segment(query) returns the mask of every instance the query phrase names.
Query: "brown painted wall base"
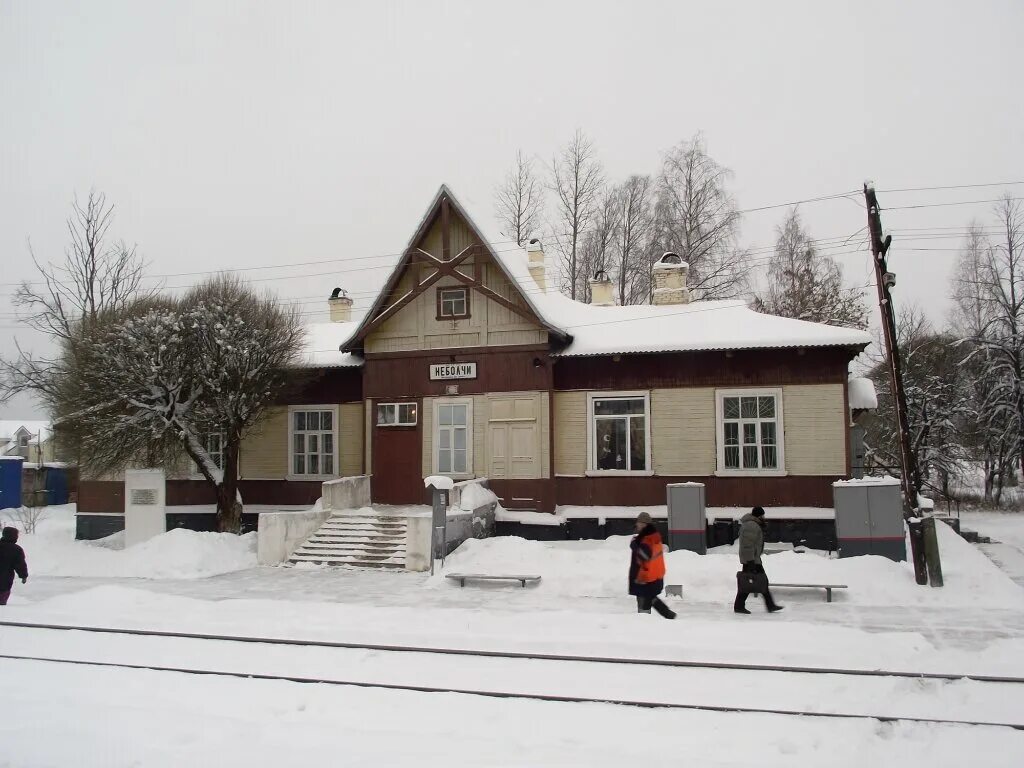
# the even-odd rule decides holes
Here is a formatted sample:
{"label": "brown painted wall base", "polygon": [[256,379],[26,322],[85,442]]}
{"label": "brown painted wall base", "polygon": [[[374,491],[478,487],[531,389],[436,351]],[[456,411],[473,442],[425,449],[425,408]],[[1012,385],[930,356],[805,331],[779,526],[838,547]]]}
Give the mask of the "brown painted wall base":
{"label": "brown painted wall base", "polygon": [[[258,480],[239,480],[239,486],[244,503],[267,505],[313,505],[321,495],[321,483],[313,481]],[[79,484],[78,512],[87,514],[124,512],[124,482],[118,481],[81,480]],[[203,480],[172,480],[167,481],[167,506],[183,506],[215,503],[215,496],[212,487]]]}
{"label": "brown painted wall base", "polygon": [[519,479],[507,480],[491,479],[487,482],[491,490],[499,497],[501,505],[506,509],[531,510],[553,513],[556,505],[556,494],[555,481],[551,479]]}
{"label": "brown painted wall base", "polygon": [[667,503],[665,486],[670,483],[685,482],[700,482],[706,485],[706,504],[713,507],[732,506],[772,506],[833,507],[832,482],[843,478],[836,476],[792,476],[771,478],[675,477],[561,477],[556,480],[557,504],[592,506],[602,505],[631,506],[663,505]]}

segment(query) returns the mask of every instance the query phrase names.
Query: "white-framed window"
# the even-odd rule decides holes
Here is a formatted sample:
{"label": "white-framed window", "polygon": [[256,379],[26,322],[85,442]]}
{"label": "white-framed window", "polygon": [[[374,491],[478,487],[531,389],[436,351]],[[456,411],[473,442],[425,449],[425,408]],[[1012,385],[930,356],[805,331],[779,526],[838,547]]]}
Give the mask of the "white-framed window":
{"label": "white-framed window", "polygon": [[471,398],[445,398],[434,400],[433,468],[436,474],[456,476],[473,476],[473,453],[472,448],[473,426],[473,402]]}
{"label": "white-framed window", "polygon": [[651,474],[650,409],[649,393],[645,391],[626,392],[588,393],[588,423],[589,471],[594,473]]}
{"label": "white-framed window", "polygon": [[379,403],[377,407],[377,426],[415,426],[417,422],[417,403]]}
{"label": "white-framed window", "polygon": [[[217,469],[223,470],[224,462],[224,434],[221,432],[205,432],[199,435],[199,440]],[[201,475],[198,465],[193,467],[193,475]]]}
{"label": "white-framed window", "polygon": [[290,406],[289,411],[289,477],[297,479],[313,479],[337,476],[337,406]]}
{"label": "white-framed window", "polygon": [[716,391],[716,407],[718,462],[718,474],[785,474],[783,427],[783,401],[781,388],[768,389],[720,390]]}
{"label": "white-framed window", "polygon": [[460,319],[469,317],[469,297],[468,288],[439,288],[437,301],[438,319]]}

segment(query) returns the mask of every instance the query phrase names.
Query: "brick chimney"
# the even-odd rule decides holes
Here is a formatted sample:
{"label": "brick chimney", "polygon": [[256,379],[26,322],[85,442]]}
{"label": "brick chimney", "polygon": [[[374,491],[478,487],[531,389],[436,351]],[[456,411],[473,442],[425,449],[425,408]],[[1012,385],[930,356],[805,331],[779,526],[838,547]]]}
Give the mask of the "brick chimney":
{"label": "brick chimney", "polygon": [[615,306],[615,300],[613,294],[613,286],[607,274],[604,270],[600,270],[595,274],[594,278],[589,281],[591,296],[590,304],[596,306]]}
{"label": "brick chimney", "polygon": [[546,277],[545,256],[542,244],[538,239],[535,238],[530,240],[526,248],[529,261],[528,269],[538,287],[541,291],[546,292],[547,288]]}
{"label": "brick chimney", "polygon": [[340,288],[335,288],[332,293],[328,301],[330,313],[330,322],[343,323],[351,321],[351,312],[353,300],[347,296],[346,292]]}
{"label": "brick chimney", "polygon": [[688,304],[691,298],[687,285],[688,264],[677,254],[672,252],[666,252],[653,266],[653,277],[654,281],[653,300],[653,305],[665,305]]}

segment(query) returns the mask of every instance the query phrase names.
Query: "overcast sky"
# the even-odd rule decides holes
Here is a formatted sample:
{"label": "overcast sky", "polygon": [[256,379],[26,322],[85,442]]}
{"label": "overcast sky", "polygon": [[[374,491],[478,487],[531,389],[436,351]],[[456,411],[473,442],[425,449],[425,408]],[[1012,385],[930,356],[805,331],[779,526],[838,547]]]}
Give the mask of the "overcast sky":
{"label": "overcast sky", "polygon": [[[346,287],[363,309],[442,181],[487,225],[493,224],[492,192],[520,147],[542,163],[580,127],[592,138],[611,179],[655,171],[662,150],[702,130],[711,156],[734,172],[733,191],[744,209],[858,190],[867,177],[884,190],[1024,180],[1024,106],[1020,86],[1024,2],[693,3],[511,2],[365,2],[18,2],[0,0],[0,295],[0,354],[10,354],[15,337],[31,348],[44,343],[16,321],[8,304],[16,281],[34,277],[26,240],[42,259],[61,260],[71,200],[96,187],[117,205],[112,234],[137,245],[154,275],[285,265],[246,273],[311,312],[324,312],[331,287]],[[895,233],[891,264],[897,275],[897,300],[925,305],[936,322],[942,319],[957,238],[910,240],[912,228],[958,227],[989,214],[989,203],[886,210],[883,224]],[[849,199],[800,206],[815,238],[851,236],[866,224],[862,208]],[[1024,195],[1024,185],[878,194],[884,208]],[[742,240],[753,249],[771,245],[784,207],[745,214]],[[839,252],[850,286],[870,282],[870,263],[861,233]],[[38,411],[24,398],[0,407],[0,418],[31,417]],[[165,277],[168,287],[185,286],[200,276]],[[335,263],[303,267],[288,264],[332,259]]]}

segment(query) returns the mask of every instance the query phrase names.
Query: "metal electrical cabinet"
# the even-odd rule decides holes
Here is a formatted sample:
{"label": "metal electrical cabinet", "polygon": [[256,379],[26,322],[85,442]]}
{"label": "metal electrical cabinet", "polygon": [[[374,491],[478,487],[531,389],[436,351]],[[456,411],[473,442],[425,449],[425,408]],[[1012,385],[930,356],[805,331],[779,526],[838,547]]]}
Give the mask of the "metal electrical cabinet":
{"label": "metal electrical cabinet", "polygon": [[850,557],[864,555],[880,555],[896,561],[907,560],[900,484],[894,478],[868,478],[861,480],[840,481],[833,484],[836,531],[840,557]]}
{"label": "metal electrical cabinet", "polygon": [[707,525],[705,501],[705,486],[700,483],[678,483],[667,485],[668,524],[669,546],[671,550],[688,550],[706,555],[706,529]]}

